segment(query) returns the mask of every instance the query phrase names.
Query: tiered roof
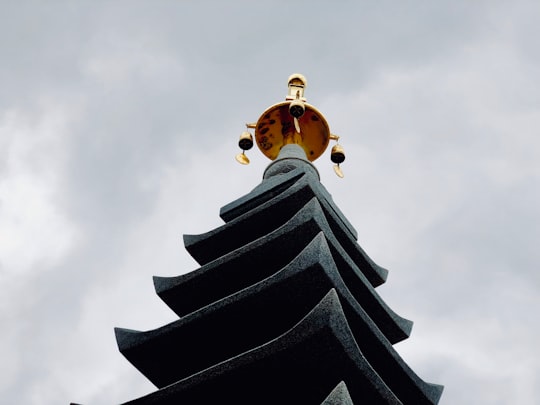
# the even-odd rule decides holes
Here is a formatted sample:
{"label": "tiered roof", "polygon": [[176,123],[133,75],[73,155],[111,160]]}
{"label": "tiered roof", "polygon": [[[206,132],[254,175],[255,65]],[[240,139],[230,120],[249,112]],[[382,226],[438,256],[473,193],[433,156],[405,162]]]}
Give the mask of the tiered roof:
{"label": "tiered roof", "polygon": [[175,277],[154,277],[156,293],[180,318],[176,321],[151,331],[141,332],[116,328],[119,350],[143,374],[158,387],[157,391],[128,403],[133,405],[160,404],[406,404],[417,405],[437,403],[443,387],[424,382],[410,369],[393,348],[393,344],[409,337],[412,323],[396,314],[387,306],[374,289],[386,280],[387,271],[373,262],[356,242],[357,233],[332,200],[331,196],[320,183],[318,174],[299,145],[291,144],[282,147],[279,157],[268,168],[261,184],[245,196],[223,207],[220,214],[226,224],[204,234],[183,236],[186,249],[200,265],[200,269]]}

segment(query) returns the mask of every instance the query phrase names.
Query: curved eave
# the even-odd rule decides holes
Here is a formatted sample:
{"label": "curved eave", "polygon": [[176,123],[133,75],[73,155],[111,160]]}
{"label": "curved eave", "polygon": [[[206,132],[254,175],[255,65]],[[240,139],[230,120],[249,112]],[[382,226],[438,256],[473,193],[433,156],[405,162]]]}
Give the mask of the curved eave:
{"label": "curved eave", "polygon": [[140,332],[117,330],[120,350],[133,365],[159,387],[169,385],[190,375],[266,344],[292,326],[308,312],[328,290],[334,290],[342,303],[348,326],[351,330],[360,350],[375,371],[398,396],[416,404],[432,403],[423,401],[429,397],[432,387],[421,380],[403,361],[371,319],[353,298],[343,283],[332,260],[324,237],[321,233],[291,264],[278,273],[259,283],[200,310],[178,321],[153,331]]}
{"label": "curved eave", "polygon": [[[288,332],[265,345],[228,360],[146,396],[127,403],[133,405],[143,405],[163,403],[214,403],[218,400],[223,403],[253,404],[269,404],[282,403],[285,397],[288,403],[320,403],[339,381],[350,382],[352,398],[360,403],[402,405],[401,401],[395,396],[358,350],[335,291],[331,291],[323,299],[304,319]],[[295,362],[288,361],[294,355]]]}
{"label": "curved eave", "polygon": [[[317,198],[313,197],[292,219],[272,233],[225,256],[194,272],[174,278],[154,278],[157,293],[171,309],[181,316],[185,315],[263,279],[278,271],[294,258],[319,232],[323,232],[331,247],[331,253],[336,261],[349,289],[383,332],[390,342],[395,343],[408,337],[412,327],[412,322],[400,317],[391,310],[378,295],[369,282],[341,246],[331,230]],[[271,265],[272,260],[281,260],[278,266]]]}
{"label": "curved eave", "polygon": [[342,219],[343,215],[339,213],[335,204],[328,202],[329,198],[322,189],[320,183],[314,180],[312,175],[304,174],[279,193],[269,200],[253,208],[222,226],[200,235],[184,235],[184,243],[187,250],[198,263],[203,265],[262,236],[276,229],[287,221],[311,199],[316,198],[319,202],[333,234],[375,288],[386,280],[388,271],[374,263],[359,245],[347,226]]}

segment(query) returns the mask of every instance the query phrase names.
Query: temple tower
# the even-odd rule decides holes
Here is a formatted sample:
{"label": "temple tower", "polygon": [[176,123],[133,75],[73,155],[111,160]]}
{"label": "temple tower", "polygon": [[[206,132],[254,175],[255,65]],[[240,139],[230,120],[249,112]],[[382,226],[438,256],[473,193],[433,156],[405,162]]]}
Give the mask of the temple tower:
{"label": "temple tower", "polygon": [[[289,91],[285,101],[272,106],[264,112],[256,123],[248,125],[239,142],[243,152],[236,157],[241,164],[250,163],[245,153],[253,144],[252,129],[259,149],[272,161],[264,173],[262,182],[246,195],[223,207],[219,213],[225,224],[202,235],[184,235],[185,247],[201,267],[194,271],[174,277],[154,277],[155,291],[180,319],[159,328],[145,332],[116,328],[116,339],[121,353],[157,387],[157,391],[126,403],[134,405],[163,404],[406,404],[410,405],[437,404],[443,386],[426,383],[413,372],[391,346],[408,337],[413,323],[392,312],[374,289],[386,281],[387,271],[373,262],[357,243],[357,234],[320,182],[319,174],[312,162],[324,153],[331,141],[340,139],[331,133],[326,119],[316,108],[306,103],[304,95],[305,78],[299,74],[289,77]],[[331,153],[337,175],[343,176],[340,165],[345,159],[343,148],[337,143]]]}

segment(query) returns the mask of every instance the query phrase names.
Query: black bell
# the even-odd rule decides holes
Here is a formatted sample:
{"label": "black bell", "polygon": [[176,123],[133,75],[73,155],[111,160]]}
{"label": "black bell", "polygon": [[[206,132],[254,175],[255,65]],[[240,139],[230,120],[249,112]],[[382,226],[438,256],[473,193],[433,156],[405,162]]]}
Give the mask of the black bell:
{"label": "black bell", "polygon": [[239,146],[243,151],[248,150],[252,148],[253,146],[253,139],[252,135],[249,132],[245,131],[241,134],[239,141]]}
{"label": "black bell", "polygon": [[339,144],[337,144],[332,147],[331,154],[331,161],[337,164],[341,164],[345,159],[345,155],[344,150]]}

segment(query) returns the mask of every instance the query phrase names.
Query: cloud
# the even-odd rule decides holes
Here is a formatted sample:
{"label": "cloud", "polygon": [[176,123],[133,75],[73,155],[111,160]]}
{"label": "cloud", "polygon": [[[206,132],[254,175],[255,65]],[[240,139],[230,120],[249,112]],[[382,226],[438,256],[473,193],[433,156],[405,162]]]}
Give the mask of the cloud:
{"label": "cloud", "polygon": [[[65,163],[65,127],[74,111],[51,105],[42,100],[42,110],[38,116],[26,116],[24,111],[16,110],[7,111],[0,122],[0,139],[2,139],[2,174],[0,178],[0,206],[2,210],[0,243],[2,247],[1,271],[8,276],[29,271],[33,265],[43,262],[53,263],[63,257],[76,242],[77,229],[71,222],[55,205],[55,199],[60,191],[61,174]],[[31,236],[30,241],[25,238]]]}

